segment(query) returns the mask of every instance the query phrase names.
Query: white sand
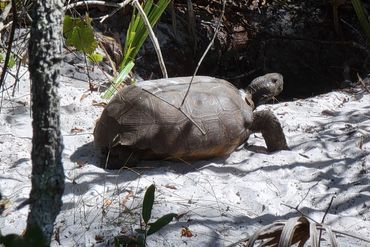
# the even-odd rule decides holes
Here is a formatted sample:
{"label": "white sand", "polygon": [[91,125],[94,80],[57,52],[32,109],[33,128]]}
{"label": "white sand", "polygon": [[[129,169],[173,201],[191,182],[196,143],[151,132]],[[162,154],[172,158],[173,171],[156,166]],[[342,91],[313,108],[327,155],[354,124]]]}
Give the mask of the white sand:
{"label": "white sand", "polygon": [[[272,109],[281,121],[291,150],[268,154],[258,153],[241,148],[228,158],[196,162],[192,164],[163,162],[142,162],[145,168],[132,171],[106,171],[98,167],[99,161],[98,156],[92,145],[94,124],[103,109],[92,104],[102,101],[97,93],[90,93],[84,88],[77,88],[77,83],[72,84],[64,77],[60,90],[62,130],[65,146],[63,155],[66,178],[66,185],[63,210],[58,217],[55,226],[58,231],[62,246],[107,246],[119,232],[128,232],[139,227],[140,207],[145,190],[150,184],[155,183],[157,188],[154,209],[152,215],[154,219],[171,212],[186,214],[157,233],[148,237],[148,246],[225,246],[247,236],[260,227],[281,219],[286,219],[300,215],[297,211],[287,206],[298,207],[305,214],[320,222],[332,197],[336,196],[324,221],[334,229],[348,232],[370,239],[370,95],[362,90],[356,93],[334,92],[308,99],[260,107]],[[16,211],[16,207],[28,197],[30,189],[31,162],[30,157],[32,131],[30,113],[29,82],[25,74],[14,97],[4,95],[0,118],[0,191],[9,200],[8,207],[0,218],[0,230],[3,234],[20,233],[25,229],[28,207]],[[369,246],[370,244],[346,237],[338,239],[342,246]],[[257,146],[265,146],[261,135],[253,135],[248,143]],[[188,227],[194,237],[181,237],[182,227]],[[52,246],[59,246],[54,239]],[[71,133],[72,128],[80,133]],[[102,242],[97,241],[101,236]]]}

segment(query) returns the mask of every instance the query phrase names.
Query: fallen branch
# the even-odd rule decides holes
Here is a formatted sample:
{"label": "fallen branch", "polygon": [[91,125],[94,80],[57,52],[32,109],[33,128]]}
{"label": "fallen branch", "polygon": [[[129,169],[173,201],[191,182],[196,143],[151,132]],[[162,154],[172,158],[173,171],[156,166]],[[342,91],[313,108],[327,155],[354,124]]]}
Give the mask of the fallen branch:
{"label": "fallen branch", "polygon": [[101,6],[118,8],[122,8],[129,4],[132,0],[125,0],[124,2],[120,3],[109,2],[103,1],[98,1],[91,0],[93,1],[80,1],[66,5],[64,8],[65,11],[68,10],[78,7],[83,6]]}

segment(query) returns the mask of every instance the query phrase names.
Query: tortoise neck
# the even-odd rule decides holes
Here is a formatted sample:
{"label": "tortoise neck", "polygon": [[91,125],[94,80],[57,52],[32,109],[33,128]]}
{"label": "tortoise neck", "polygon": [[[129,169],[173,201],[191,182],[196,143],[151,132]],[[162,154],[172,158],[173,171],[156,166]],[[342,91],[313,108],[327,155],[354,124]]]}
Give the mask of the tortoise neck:
{"label": "tortoise neck", "polygon": [[254,105],[253,95],[250,90],[244,90],[240,91],[242,93],[240,93],[242,97],[249,106],[253,109],[255,109],[255,103]]}
{"label": "tortoise neck", "polygon": [[265,89],[266,88],[256,88],[248,86],[246,90],[246,94],[248,94],[255,107],[256,107],[267,102],[269,100],[265,97],[268,95]]}

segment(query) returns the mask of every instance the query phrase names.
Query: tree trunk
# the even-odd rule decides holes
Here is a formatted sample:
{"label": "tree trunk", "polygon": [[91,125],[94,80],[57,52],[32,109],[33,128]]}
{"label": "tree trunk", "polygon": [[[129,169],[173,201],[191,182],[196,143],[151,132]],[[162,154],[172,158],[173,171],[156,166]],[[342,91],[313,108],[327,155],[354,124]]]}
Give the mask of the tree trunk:
{"label": "tree trunk", "polygon": [[59,100],[57,92],[59,82],[58,82],[62,57],[62,38],[63,0],[39,0],[34,2],[32,13],[32,24],[29,45],[29,71],[32,84],[31,88],[32,96],[33,128],[32,151],[31,155],[32,159],[32,187],[30,195],[30,210],[27,222],[27,232],[31,232],[31,230],[37,228],[41,229],[45,241],[49,246],[53,232],[53,225],[62,205],[62,196],[64,189],[64,173],[61,156],[63,147],[60,130],[59,109]]}

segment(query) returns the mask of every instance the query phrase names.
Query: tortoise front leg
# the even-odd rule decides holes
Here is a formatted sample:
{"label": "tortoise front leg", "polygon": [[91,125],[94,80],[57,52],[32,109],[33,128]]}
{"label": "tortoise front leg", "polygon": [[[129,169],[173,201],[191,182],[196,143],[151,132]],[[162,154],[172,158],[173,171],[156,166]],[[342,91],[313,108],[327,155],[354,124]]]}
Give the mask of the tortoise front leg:
{"label": "tortoise front leg", "polygon": [[121,145],[116,145],[110,149],[108,148],[102,148],[101,165],[102,168],[111,170],[114,169],[120,169],[124,167],[132,167],[136,166],[139,161],[139,159],[137,156],[136,152],[129,148]]}
{"label": "tortoise front leg", "polygon": [[251,132],[261,132],[267,146],[268,151],[271,152],[282,150],[286,150],[289,149],[286,140],[283,130],[279,121],[275,115],[271,111],[267,110],[263,110],[261,111],[257,111],[253,112],[253,120],[251,128]]}

